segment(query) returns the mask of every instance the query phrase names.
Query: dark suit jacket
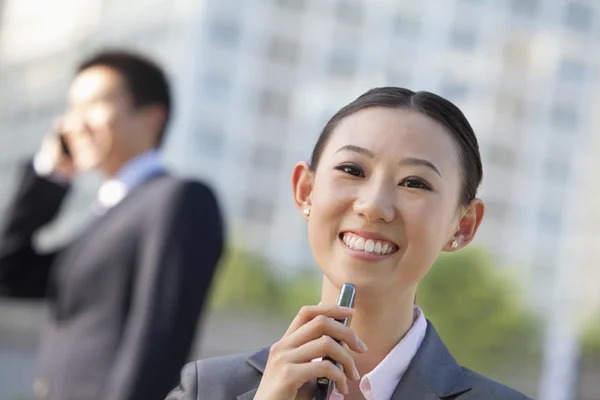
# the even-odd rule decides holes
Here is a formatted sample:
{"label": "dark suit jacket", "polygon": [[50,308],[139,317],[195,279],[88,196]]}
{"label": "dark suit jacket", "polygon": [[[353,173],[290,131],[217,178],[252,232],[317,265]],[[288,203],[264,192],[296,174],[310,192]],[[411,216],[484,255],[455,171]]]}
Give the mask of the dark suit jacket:
{"label": "dark suit jacket", "polygon": [[[441,399],[464,400],[528,400],[526,396],[464,368],[459,366],[439,337],[432,325],[428,323],[426,335],[414,359],[392,395],[391,400],[437,400]],[[268,359],[269,347],[256,353],[239,354],[197,361],[186,365],[182,372],[180,385],[170,393],[166,400],[249,400],[253,399],[258,387]]]}
{"label": "dark suit jacket", "polygon": [[36,397],[55,400],[147,400],[163,398],[176,383],[179,372],[188,355],[201,309],[223,246],[222,220],[216,200],[210,189],[198,182],[182,180],[165,174],[151,178],[137,187],[117,205],[93,223],[64,248],[48,254],[38,254],[32,242],[33,235],[56,216],[68,189],[38,176],[29,165],[12,206],[6,214],[7,222],[0,232],[0,295],[21,298],[48,298],[50,305],[50,314],[42,336],[38,364],[38,378],[33,386]]}

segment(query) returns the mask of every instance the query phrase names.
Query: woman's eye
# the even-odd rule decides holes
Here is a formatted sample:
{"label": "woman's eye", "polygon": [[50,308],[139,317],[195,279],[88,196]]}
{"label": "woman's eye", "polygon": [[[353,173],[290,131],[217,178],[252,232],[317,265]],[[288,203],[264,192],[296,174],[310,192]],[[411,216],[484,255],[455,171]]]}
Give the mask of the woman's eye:
{"label": "woman's eye", "polygon": [[431,190],[431,187],[426,183],[422,180],[417,178],[407,178],[400,183],[400,186],[403,186],[409,188],[420,189]]}
{"label": "woman's eye", "polygon": [[362,169],[357,166],[353,165],[342,165],[338,167],[335,168],[345,173],[355,176],[359,177],[363,177],[364,175]]}

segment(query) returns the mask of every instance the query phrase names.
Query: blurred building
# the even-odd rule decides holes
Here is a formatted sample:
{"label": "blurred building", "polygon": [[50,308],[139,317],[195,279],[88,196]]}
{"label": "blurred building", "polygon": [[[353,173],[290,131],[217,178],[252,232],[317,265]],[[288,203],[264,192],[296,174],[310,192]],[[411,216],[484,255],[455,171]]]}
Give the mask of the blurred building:
{"label": "blurred building", "polygon": [[[307,160],[323,125],[336,110],[367,89],[383,85],[396,85],[443,94],[462,107],[477,131],[484,159],[484,185],[481,195],[489,206],[478,240],[507,263],[518,266],[527,283],[529,300],[546,312],[557,283],[560,259],[566,240],[584,228],[567,222],[572,193],[589,190],[581,186],[580,175],[593,176],[593,170],[574,171],[577,160],[590,149],[593,131],[591,103],[597,94],[598,55],[593,51],[600,28],[600,3],[580,0],[434,0],[419,2],[348,0],[254,0],[94,1],[60,0],[46,6],[33,0],[5,1],[4,17],[0,25],[0,185],[3,193],[13,190],[18,159],[34,151],[54,115],[61,112],[75,62],[92,50],[106,45],[127,45],[149,53],[165,65],[176,85],[177,110],[165,158],[180,172],[206,179],[218,190],[227,211],[233,241],[268,256],[282,273],[313,264],[306,237],[305,221],[296,213],[291,199],[290,172],[296,160]],[[74,200],[72,210],[51,240],[68,234],[85,214],[96,187],[86,179]],[[597,225],[587,227],[589,238],[599,234]],[[0,209],[8,197],[0,196]]]}

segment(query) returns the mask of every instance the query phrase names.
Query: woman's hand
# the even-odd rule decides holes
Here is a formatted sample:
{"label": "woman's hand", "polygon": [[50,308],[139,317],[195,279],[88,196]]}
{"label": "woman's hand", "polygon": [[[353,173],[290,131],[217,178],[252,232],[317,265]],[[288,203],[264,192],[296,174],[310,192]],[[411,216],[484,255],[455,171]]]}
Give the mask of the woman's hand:
{"label": "woman's hand", "polygon": [[[269,356],[262,380],[255,396],[255,400],[280,400],[295,399],[301,387],[309,381],[313,381],[316,390],[316,378],[325,377],[335,382],[339,391],[346,394],[348,390],[347,379],[356,380],[360,379],[352,357],[346,348],[335,342],[334,338],[341,341],[354,351],[362,353],[368,349],[356,335],[353,330],[336,321],[351,316],[354,310],[349,308],[332,305],[304,306],[299,312],[282,338],[271,347]],[[329,357],[335,360],[343,366],[343,371],[328,360],[311,361],[322,357]]]}

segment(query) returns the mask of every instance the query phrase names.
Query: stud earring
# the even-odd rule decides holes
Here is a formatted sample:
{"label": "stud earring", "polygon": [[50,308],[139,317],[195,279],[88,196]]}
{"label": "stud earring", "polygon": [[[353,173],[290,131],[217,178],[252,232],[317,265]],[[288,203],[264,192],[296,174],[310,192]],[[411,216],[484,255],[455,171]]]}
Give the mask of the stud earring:
{"label": "stud earring", "polygon": [[451,248],[455,249],[457,248],[459,244],[457,240],[455,238],[451,244]]}
{"label": "stud earring", "polygon": [[307,217],[311,216],[310,215],[310,208],[306,208],[304,211],[304,215]]}

